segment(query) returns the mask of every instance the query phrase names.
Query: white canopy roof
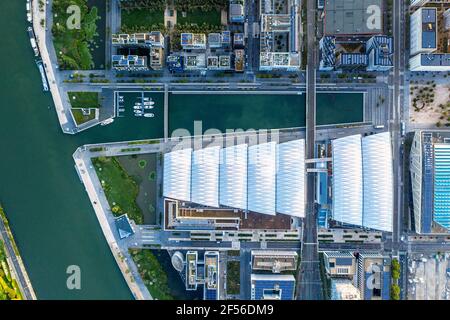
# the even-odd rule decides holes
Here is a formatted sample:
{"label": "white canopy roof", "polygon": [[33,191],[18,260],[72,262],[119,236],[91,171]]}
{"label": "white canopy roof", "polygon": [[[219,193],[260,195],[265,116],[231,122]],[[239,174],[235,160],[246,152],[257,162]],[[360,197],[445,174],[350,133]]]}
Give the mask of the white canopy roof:
{"label": "white canopy roof", "polygon": [[164,166],[163,189],[164,197],[173,198],[178,200],[187,201],[191,201],[191,163],[192,149],[187,147],[187,149],[177,150],[164,154]]}
{"label": "white canopy roof", "polygon": [[276,189],[276,141],[262,144],[250,146],[248,151],[248,210],[260,213],[275,215],[276,211],[275,201],[276,197],[275,191]]}
{"label": "white canopy roof", "polygon": [[361,135],[352,135],[332,141],[333,155],[333,217],[335,220],[350,224],[358,225],[362,225],[363,200],[362,179],[363,181],[362,168]]}
{"label": "white canopy roof", "polygon": [[225,148],[220,150],[220,204],[231,207],[246,210],[247,208],[247,172],[248,144],[241,144],[234,146]]}
{"label": "white canopy roof", "polygon": [[279,144],[277,150],[277,170],[276,211],[279,213],[300,217],[305,217],[305,145],[304,140],[294,140],[289,142]]}
{"label": "white canopy roof", "polygon": [[194,151],[192,158],[192,190],[191,188],[192,196],[192,202],[206,206],[217,207],[219,206],[219,173],[220,151],[220,146],[214,146]]}
{"label": "white canopy roof", "polygon": [[393,214],[393,175],[392,154],[390,134],[388,131],[384,133],[369,136],[362,138],[363,174],[364,179],[363,190],[364,197],[363,218],[363,226],[374,229],[391,232],[393,228],[392,224]]}

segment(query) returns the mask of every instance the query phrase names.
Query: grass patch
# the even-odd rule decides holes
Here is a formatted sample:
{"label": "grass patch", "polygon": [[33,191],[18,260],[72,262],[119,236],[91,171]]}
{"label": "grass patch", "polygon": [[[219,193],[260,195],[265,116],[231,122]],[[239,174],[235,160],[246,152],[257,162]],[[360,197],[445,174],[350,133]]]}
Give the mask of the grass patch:
{"label": "grass patch", "polygon": [[151,11],[147,9],[133,9],[131,10],[122,10],[121,15],[121,28],[122,32],[135,32],[143,30],[150,31],[157,31],[161,29],[164,25],[164,11]]}
{"label": "grass patch", "polygon": [[200,25],[204,24],[221,26],[221,12],[217,10],[213,10],[205,12],[199,9],[193,9],[193,10],[186,12],[186,17],[183,17],[181,10],[177,12],[177,24],[193,24]]}
{"label": "grass patch", "polygon": [[97,92],[68,92],[69,99],[71,104],[72,108],[99,108],[100,106],[99,97],[99,93]]}
{"label": "grass patch", "polygon": [[148,250],[136,249],[130,249],[130,253],[136,265],[145,285],[154,299],[163,300],[174,300],[170,293],[170,289],[168,285],[168,279],[167,275],[159,262],[155,256],[152,252]]}
{"label": "grass patch", "polygon": [[228,261],[227,264],[227,293],[230,294],[239,294],[240,292],[240,261]]}
{"label": "grass patch", "polygon": [[129,218],[134,220],[136,224],[143,224],[143,215],[141,210],[136,203],[136,199],[138,195],[139,189],[138,185],[132,177],[128,175],[119,162],[115,157],[100,157],[96,158],[93,158],[92,161],[112,211],[114,215],[118,216],[124,213],[128,214]]}
{"label": "grass patch", "polygon": [[[91,52],[93,50],[91,47],[95,46],[94,38],[98,37],[96,24],[99,19],[97,7],[88,8],[87,0],[61,0],[53,2],[52,7],[54,15],[53,28],[52,26],[53,41],[60,70],[87,70],[95,68]],[[67,10],[71,5],[75,5],[79,7],[81,12],[81,21],[80,28],[67,28],[67,22],[73,13]]]}

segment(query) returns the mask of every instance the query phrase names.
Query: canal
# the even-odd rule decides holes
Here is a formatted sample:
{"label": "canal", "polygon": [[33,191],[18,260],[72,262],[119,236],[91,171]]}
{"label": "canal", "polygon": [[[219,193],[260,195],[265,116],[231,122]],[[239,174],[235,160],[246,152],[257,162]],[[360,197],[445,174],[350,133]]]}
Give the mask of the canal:
{"label": "canal", "polygon": [[[112,124],[105,127],[98,126],[75,136],[63,134],[59,126],[50,93],[43,93],[40,75],[36,67],[26,31],[25,1],[5,1],[0,12],[0,28],[3,34],[3,42],[9,45],[0,52],[0,60],[6,62],[2,66],[0,81],[0,201],[6,212],[38,298],[43,299],[128,299],[132,297],[107,245],[86,193],[75,172],[72,154],[81,144],[162,137],[162,118],[157,112],[153,124],[144,120],[138,123],[132,116],[118,119]],[[268,97],[239,97],[243,102],[230,112],[230,101],[220,101],[211,96],[202,97],[200,102],[207,107],[198,108],[198,96],[178,97],[179,103],[171,102],[171,131],[176,125],[187,129],[196,119],[205,121],[204,128],[209,126],[221,129],[230,127],[243,128],[265,128],[298,126],[304,123],[304,114],[301,110],[303,96],[293,95],[280,100],[280,96]],[[66,286],[66,270],[71,264],[81,267],[81,290],[68,290]],[[318,114],[318,122],[335,122],[328,113],[322,120]],[[332,107],[329,112],[334,112],[343,117],[339,109]],[[336,103],[336,97],[329,96],[327,103]],[[277,101],[281,108],[269,107]],[[363,110],[360,115],[353,115],[358,122]],[[351,108],[351,101],[345,108]]]}

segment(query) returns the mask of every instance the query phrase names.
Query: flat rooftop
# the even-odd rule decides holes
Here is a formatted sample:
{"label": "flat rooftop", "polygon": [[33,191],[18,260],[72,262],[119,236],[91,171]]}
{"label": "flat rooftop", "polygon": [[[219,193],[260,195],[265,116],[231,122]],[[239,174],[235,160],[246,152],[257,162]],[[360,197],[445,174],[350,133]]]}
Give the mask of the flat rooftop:
{"label": "flat rooftop", "polygon": [[[324,35],[369,35],[382,33],[383,20],[382,11],[383,9],[382,0],[360,0],[356,1],[352,0],[326,0],[324,10],[325,15],[324,22]],[[380,22],[378,25],[371,23],[373,17],[374,21],[378,18]],[[378,12],[376,8],[379,8]]]}
{"label": "flat rooftop", "polygon": [[437,37],[436,32],[437,16],[437,12],[436,8],[422,8],[422,48],[436,48],[437,45],[436,40]]}

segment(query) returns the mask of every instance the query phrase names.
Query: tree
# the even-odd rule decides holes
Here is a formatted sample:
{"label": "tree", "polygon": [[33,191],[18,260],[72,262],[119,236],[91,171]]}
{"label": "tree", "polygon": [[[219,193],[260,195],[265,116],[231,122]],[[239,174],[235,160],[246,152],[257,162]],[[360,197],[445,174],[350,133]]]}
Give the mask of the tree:
{"label": "tree", "polygon": [[397,284],[393,284],[391,287],[391,300],[400,300],[400,288]]}

